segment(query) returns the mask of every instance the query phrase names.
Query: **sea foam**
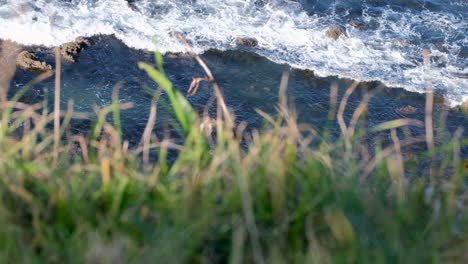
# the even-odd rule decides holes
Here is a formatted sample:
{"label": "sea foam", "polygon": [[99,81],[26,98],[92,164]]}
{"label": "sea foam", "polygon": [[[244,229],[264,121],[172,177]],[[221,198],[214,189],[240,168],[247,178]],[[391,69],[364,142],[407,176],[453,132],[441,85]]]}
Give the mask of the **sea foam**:
{"label": "sea foam", "polygon": [[[285,63],[297,68],[310,69],[323,76],[334,75],[366,81],[379,80],[390,86],[401,87],[414,92],[425,92],[429,86],[444,95],[450,105],[456,105],[468,100],[468,65],[466,51],[468,45],[468,4],[463,1],[455,1],[459,8],[467,11],[464,15],[432,11],[425,9],[416,12],[409,10],[397,11],[384,6],[377,11],[364,8],[360,20],[368,26],[368,30],[362,31],[346,25],[348,37],[343,37],[335,41],[325,37],[326,28],[332,24],[347,24],[342,15],[333,13],[324,15],[305,11],[299,1],[279,0],[264,1],[252,0],[163,0],[158,1],[140,0],[130,6],[125,0],[36,0],[0,0],[0,38],[13,40],[26,45],[36,45],[55,46],[70,41],[79,36],[91,36],[101,34],[113,34],[131,48],[172,52],[182,52],[186,49],[171,33],[175,31],[180,32],[192,43],[196,52],[201,53],[209,49],[228,50],[242,48],[236,46],[234,39],[239,36],[255,37],[259,45],[249,50],[278,63]],[[423,50],[431,50],[431,65],[423,64]]]}

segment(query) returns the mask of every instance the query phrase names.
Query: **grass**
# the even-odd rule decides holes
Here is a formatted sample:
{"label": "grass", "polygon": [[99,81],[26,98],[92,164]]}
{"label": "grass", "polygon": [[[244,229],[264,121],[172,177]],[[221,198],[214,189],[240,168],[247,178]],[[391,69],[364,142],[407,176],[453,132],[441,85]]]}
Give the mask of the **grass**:
{"label": "grass", "polygon": [[[156,68],[147,64],[139,64],[168,96],[180,134],[177,140],[152,136],[159,90],[155,89],[147,127],[140,145],[131,149],[120,133],[119,110],[129,105],[118,105],[118,89],[113,96],[113,104],[97,111],[96,121],[88,137],[67,133],[70,120],[77,116],[70,106],[57,122],[57,115],[48,112],[47,104],[27,105],[15,101],[1,102],[0,168],[0,263],[430,263],[466,263],[468,259],[468,218],[466,186],[467,174],[459,149],[468,144],[460,129],[442,143],[433,147],[434,138],[401,137],[398,132],[408,125],[425,125],[432,131],[427,121],[397,120],[376,126],[371,133],[389,131],[393,143],[385,147],[377,142],[374,149],[369,149],[365,132],[359,122],[365,118],[367,96],[348,125],[342,117],[347,101],[336,102],[336,88],[332,88],[330,122],[338,122],[343,133],[339,139],[328,137],[326,131],[317,132],[297,122],[286,97],[287,75],[283,76],[278,107],[278,117],[274,118],[261,112],[267,125],[261,131],[246,131],[243,123],[235,125],[213,77],[208,72],[206,78],[216,90],[219,117],[210,123],[198,116],[186,99],[165,76],[161,55],[156,55]],[[431,144],[428,151],[420,155],[406,155],[411,144]],[[178,156],[174,162],[168,162],[168,153],[176,151]],[[53,122],[55,129],[53,134],[50,129]]]}

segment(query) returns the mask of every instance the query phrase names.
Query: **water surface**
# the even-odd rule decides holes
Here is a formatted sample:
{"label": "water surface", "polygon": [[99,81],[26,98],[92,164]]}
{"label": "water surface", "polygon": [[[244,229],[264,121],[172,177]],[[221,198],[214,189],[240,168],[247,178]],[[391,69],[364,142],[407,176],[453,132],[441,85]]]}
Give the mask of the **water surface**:
{"label": "water surface", "polygon": [[[279,64],[284,63],[299,69],[309,69],[321,76],[333,75],[366,81],[378,80],[391,87],[401,87],[407,90],[423,93],[426,89],[428,81],[445,99],[447,104],[454,106],[468,100],[468,21],[468,2],[464,0],[439,1],[424,0],[350,0],[323,1],[315,0],[169,0],[135,0],[130,4],[125,0],[0,0],[0,38],[11,39],[21,43],[53,46],[72,40],[78,36],[91,36],[101,34],[113,34],[129,47],[148,50],[159,50],[163,52],[180,52],[186,50],[170,33],[175,31],[182,32],[200,54],[212,49],[223,50],[240,50],[233,40],[239,36],[256,37],[260,45],[249,50]],[[336,41],[324,37],[324,33],[331,24],[338,24],[346,27],[348,38],[341,38]],[[425,49],[431,52],[431,66],[423,63],[422,53]],[[347,24],[352,19],[364,24],[367,30],[359,30]]]}

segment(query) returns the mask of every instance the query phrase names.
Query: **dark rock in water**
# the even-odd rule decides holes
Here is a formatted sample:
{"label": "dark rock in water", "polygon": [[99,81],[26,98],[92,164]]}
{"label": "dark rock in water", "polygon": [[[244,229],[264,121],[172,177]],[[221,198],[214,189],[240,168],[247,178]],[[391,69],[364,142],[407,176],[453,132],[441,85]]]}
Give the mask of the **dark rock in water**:
{"label": "dark rock in water", "polygon": [[255,0],[254,5],[258,7],[263,7],[271,1],[269,0]]}
{"label": "dark rock in water", "polygon": [[308,78],[314,78],[316,77],[314,71],[312,70],[306,69],[304,70],[303,71],[303,76],[307,77]]}
{"label": "dark rock in water", "polygon": [[170,37],[178,39],[178,38],[183,37],[185,38],[183,33],[179,31],[170,31],[168,34]]}
{"label": "dark rock in water", "polygon": [[362,30],[366,30],[366,26],[362,23],[358,21],[354,20],[350,20],[348,23],[348,24],[357,29]]}
{"label": "dark rock in water", "polygon": [[343,35],[347,37],[346,29],[342,26],[337,25],[333,25],[329,27],[325,33],[327,37],[337,40],[339,37]]}
{"label": "dark rock in water", "polygon": [[16,62],[17,66],[25,70],[35,72],[44,72],[52,70],[52,66],[44,62],[41,62],[36,54],[32,51],[22,51],[22,52],[18,54]]}
{"label": "dark rock in water", "polygon": [[464,59],[468,58],[468,46],[462,46],[462,47],[458,55],[459,57]]}
{"label": "dark rock in water", "polygon": [[67,61],[71,63],[75,63],[75,58],[81,51],[85,46],[91,46],[91,45],[90,41],[83,37],[79,37],[74,41],[64,44],[60,46],[60,52],[63,58]]}
{"label": "dark rock in water", "polygon": [[434,44],[434,48],[435,48],[440,51],[445,53],[449,53],[450,52],[447,47],[443,42],[438,42],[440,43],[436,43]]}
{"label": "dark rock in water", "polygon": [[258,46],[258,42],[257,39],[248,37],[236,37],[235,39],[235,43],[238,45],[250,47],[254,47]]}
{"label": "dark rock in water", "polygon": [[417,108],[410,105],[407,105],[407,106],[396,109],[396,113],[400,114],[401,115],[411,115],[417,113],[418,109]]}
{"label": "dark rock in water", "polygon": [[136,0],[127,0],[127,3],[128,7],[134,11],[139,11],[138,7],[134,4],[138,1]]}

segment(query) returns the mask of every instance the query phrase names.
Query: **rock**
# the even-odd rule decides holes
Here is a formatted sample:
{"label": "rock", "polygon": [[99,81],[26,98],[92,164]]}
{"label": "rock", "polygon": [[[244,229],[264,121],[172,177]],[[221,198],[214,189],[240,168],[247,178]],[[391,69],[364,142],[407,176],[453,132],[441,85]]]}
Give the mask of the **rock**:
{"label": "rock", "polygon": [[366,26],[362,23],[358,21],[354,20],[351,20],[347,23],[351,26],[357,29],[362,30],[366,30]]}
{"label": "rock", "polygon": [[415,114],[418,110],[417,108],[410,105],[407,105],[407,106],[399,108],[400,109],[396,109],[396,113],[400,114],[401,115],[410,115]]}
{"label": "rock", "polygon": [[47,63],[39,61],[39,59],[37,55],[32,51],[23,51],[18,54],[16,62],[17,66],[21,68],[22,69],[34,72],[43,72],[50,71],[52,70],[52,66],[47,64]]}
{"label": "rock", "polygon": [[90,41],[83,37],[79,37],[74,41],[64,44],[60,46],[60,52],[63,58],[67,61],[71,63],[75,63],[75,58],[81,51],[85,46],[91,46],[91,45]]}
{"label": "rock", "polygon": [[393,39],[392,42],[394,45],[404,46],[408,46],[411,45],[411,41],[405,39],[401,39],[397,38],[398,39]]}
{"label": "rock", "polygon": [[135,5],[136,1],[137,0],[127,0],[127,5],[131,10],[135,11],[139,11],[138,7]]}
{"label": "rock", "polygon": [[343,35],[347,37],[346,29],[342,26],[337,25],[333,25],[329,27],[325,33],[326,36],[335,40],[336,40],[341,36]]}
{"label": "rock", "polygon": [[462,46],[460,51],[458,55],[458,57],[464,59],[468,58],[468,46]]}
{"label": "rock", "polygon": [[178,39],[182,37],[185,38],[184,34],[182,32],[178,31],[170,31],[168,34],[169,36],[173,38]]}
{"label": "rock", "polygon": [[312,70],[306,69],[302,71],[304,77],[309,78],[315,78],[316,76],[315,77],[315,72]]}
{"label": "rock", "polygon": [[444,53],[448,53],[450,52],[446,46],[445,47],[444,43],[436,43],[435,45],[434,43],[434,48],[435,48],[439,51]]}
{"label": "rock", "polygon": [[192,58],[192,55],[190,53],[184,52],[179,52],[175,53],[171,52],[169,52],[165,54],[165,58],[166,57],[170,59],[188,59]]}
{"label": "rock", "polygon": [[236,37],[235,40],[235,42],[237,45],[249,47],[254,47],[258,46],[258,42],[257,39],[248,37]]}
{"label": "rock", "polygon": [[254,3],[255,6],[258,7],[263,7],[271,1],[269,0],[255,0]]}

